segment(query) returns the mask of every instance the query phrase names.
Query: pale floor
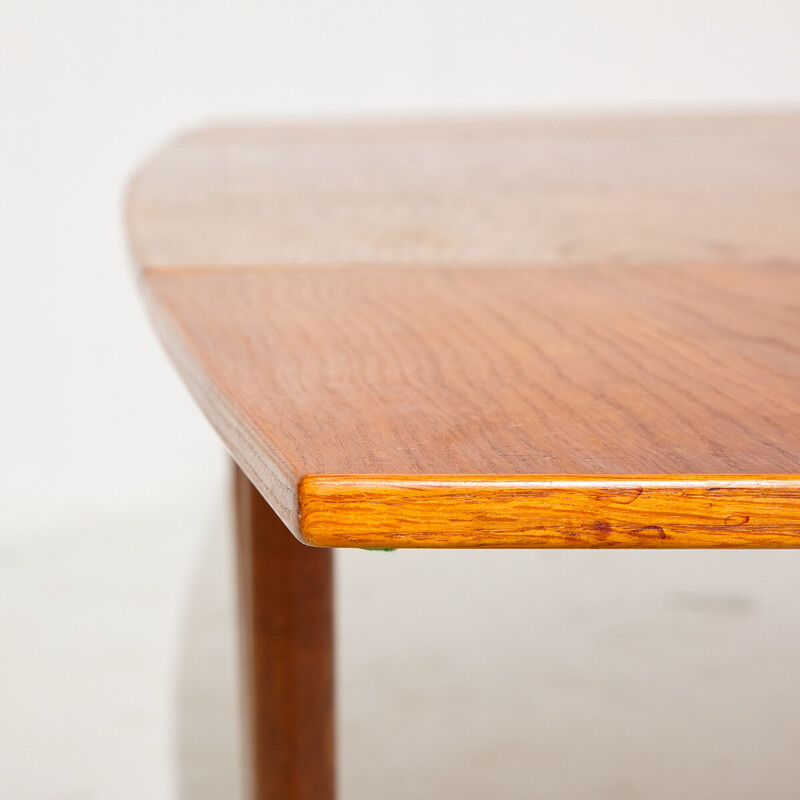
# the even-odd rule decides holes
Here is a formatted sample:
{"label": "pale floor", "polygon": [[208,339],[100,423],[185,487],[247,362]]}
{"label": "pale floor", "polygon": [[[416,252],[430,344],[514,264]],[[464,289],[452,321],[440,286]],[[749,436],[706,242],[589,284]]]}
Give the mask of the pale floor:
{"label": "pale floor", "polygon": [[[340,797],[348,798],[414,798],[595,800],[794,799],[800,795],[800,694],[796,689],[800,660],[800,552],[361,552],[338,556],[340,735]],[[0,551],[0,798],[190,798],[200,800],[238,797],[240,786],[231,573],[225,517],[198,510],[193,518],[156,515],[113,528],[89,521],[58,547],[41,539],[6,541]]]}

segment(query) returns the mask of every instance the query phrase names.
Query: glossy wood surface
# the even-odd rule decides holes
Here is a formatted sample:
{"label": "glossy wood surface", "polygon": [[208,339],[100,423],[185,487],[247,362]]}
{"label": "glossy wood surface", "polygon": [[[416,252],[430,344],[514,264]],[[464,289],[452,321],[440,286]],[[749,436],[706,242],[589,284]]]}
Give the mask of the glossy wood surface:
{"label": "glossy wood surface", "polygon": [[333,800],[335,792],[334,726],[333,568],[331,551],[304,547],[289,534],[281,521],[240,470],[235,469],[236,529],[241,652],[243,672],[247,794],[248,800]]}
{"label": "glossy wood surface", "polygon": [[[307,543],[328,546],[800,546],[800,141],[800,117],[769,117],[489,122],[210,130],[186,137],[154,159],[135,180],[129,204],[129,227],[154,321],[181,374],[243,469],[292,531]],[[621,484],[635,499],[619,503]]]}
{"label": "glossy wood surface", "polygon": [[383,476],[311,476],[301,481],[300,494],[303,535],[311,543],[322,546],[401,547],[452,547],[454,541],[465,547],[708,547],[795,547],[800,530],[799,477],[787,478],[709,476],[701,479],[672,476],[596,477],[513,477],[411,476],[388,479]]}

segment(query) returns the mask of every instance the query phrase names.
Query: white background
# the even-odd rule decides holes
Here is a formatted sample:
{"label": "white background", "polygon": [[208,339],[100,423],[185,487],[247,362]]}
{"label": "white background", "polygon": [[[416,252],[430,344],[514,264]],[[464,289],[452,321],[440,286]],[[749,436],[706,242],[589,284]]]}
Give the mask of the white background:
{"label": "white background", "polygon": [[[162,357],[144,318],[127,261],[121,212],[126,176],[164,139],[187,127],[217,118],[293,118],[446,113],[452,111],[534,111],[769,107],[800,104],[800,2],[727,0],[500,2],[426,0],[233,2],[0,0],[0,797],[171,797],[176,783],[174,749],[175,653],[192,569],[210,528],[221,525],[227,478],[223,451]],[[481,566],[472,560],[464,568],[464,581]],[[374,568],[356,559],[352,571]],[[766,576],[774,563],[760,557]]]}

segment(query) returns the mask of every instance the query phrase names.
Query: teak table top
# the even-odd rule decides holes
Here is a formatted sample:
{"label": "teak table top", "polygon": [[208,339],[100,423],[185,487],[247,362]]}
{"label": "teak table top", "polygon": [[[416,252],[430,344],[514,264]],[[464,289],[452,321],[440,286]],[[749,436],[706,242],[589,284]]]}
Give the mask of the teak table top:
{"label": "teak table top", "polygon": [[362,547],[799,546],[800,526],[800,115],[514,120],[209,128],[184,136],[152,159],[135,178],[127,201],[131,244],[155,323],[184,380],[246,474],[296,536],[313,545]]}

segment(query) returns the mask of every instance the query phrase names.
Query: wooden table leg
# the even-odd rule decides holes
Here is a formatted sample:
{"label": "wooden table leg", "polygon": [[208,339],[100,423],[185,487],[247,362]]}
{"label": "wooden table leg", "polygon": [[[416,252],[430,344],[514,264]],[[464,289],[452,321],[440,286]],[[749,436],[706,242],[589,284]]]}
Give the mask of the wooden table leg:
{"label": "wooden table leg", "polygon": [[238,573],[241,653],[243,667],[247,800],[333,800],[335,791],[333,648],[333,552],[306,546],[297,541],[237,466],[235,472],[237,565]]}

